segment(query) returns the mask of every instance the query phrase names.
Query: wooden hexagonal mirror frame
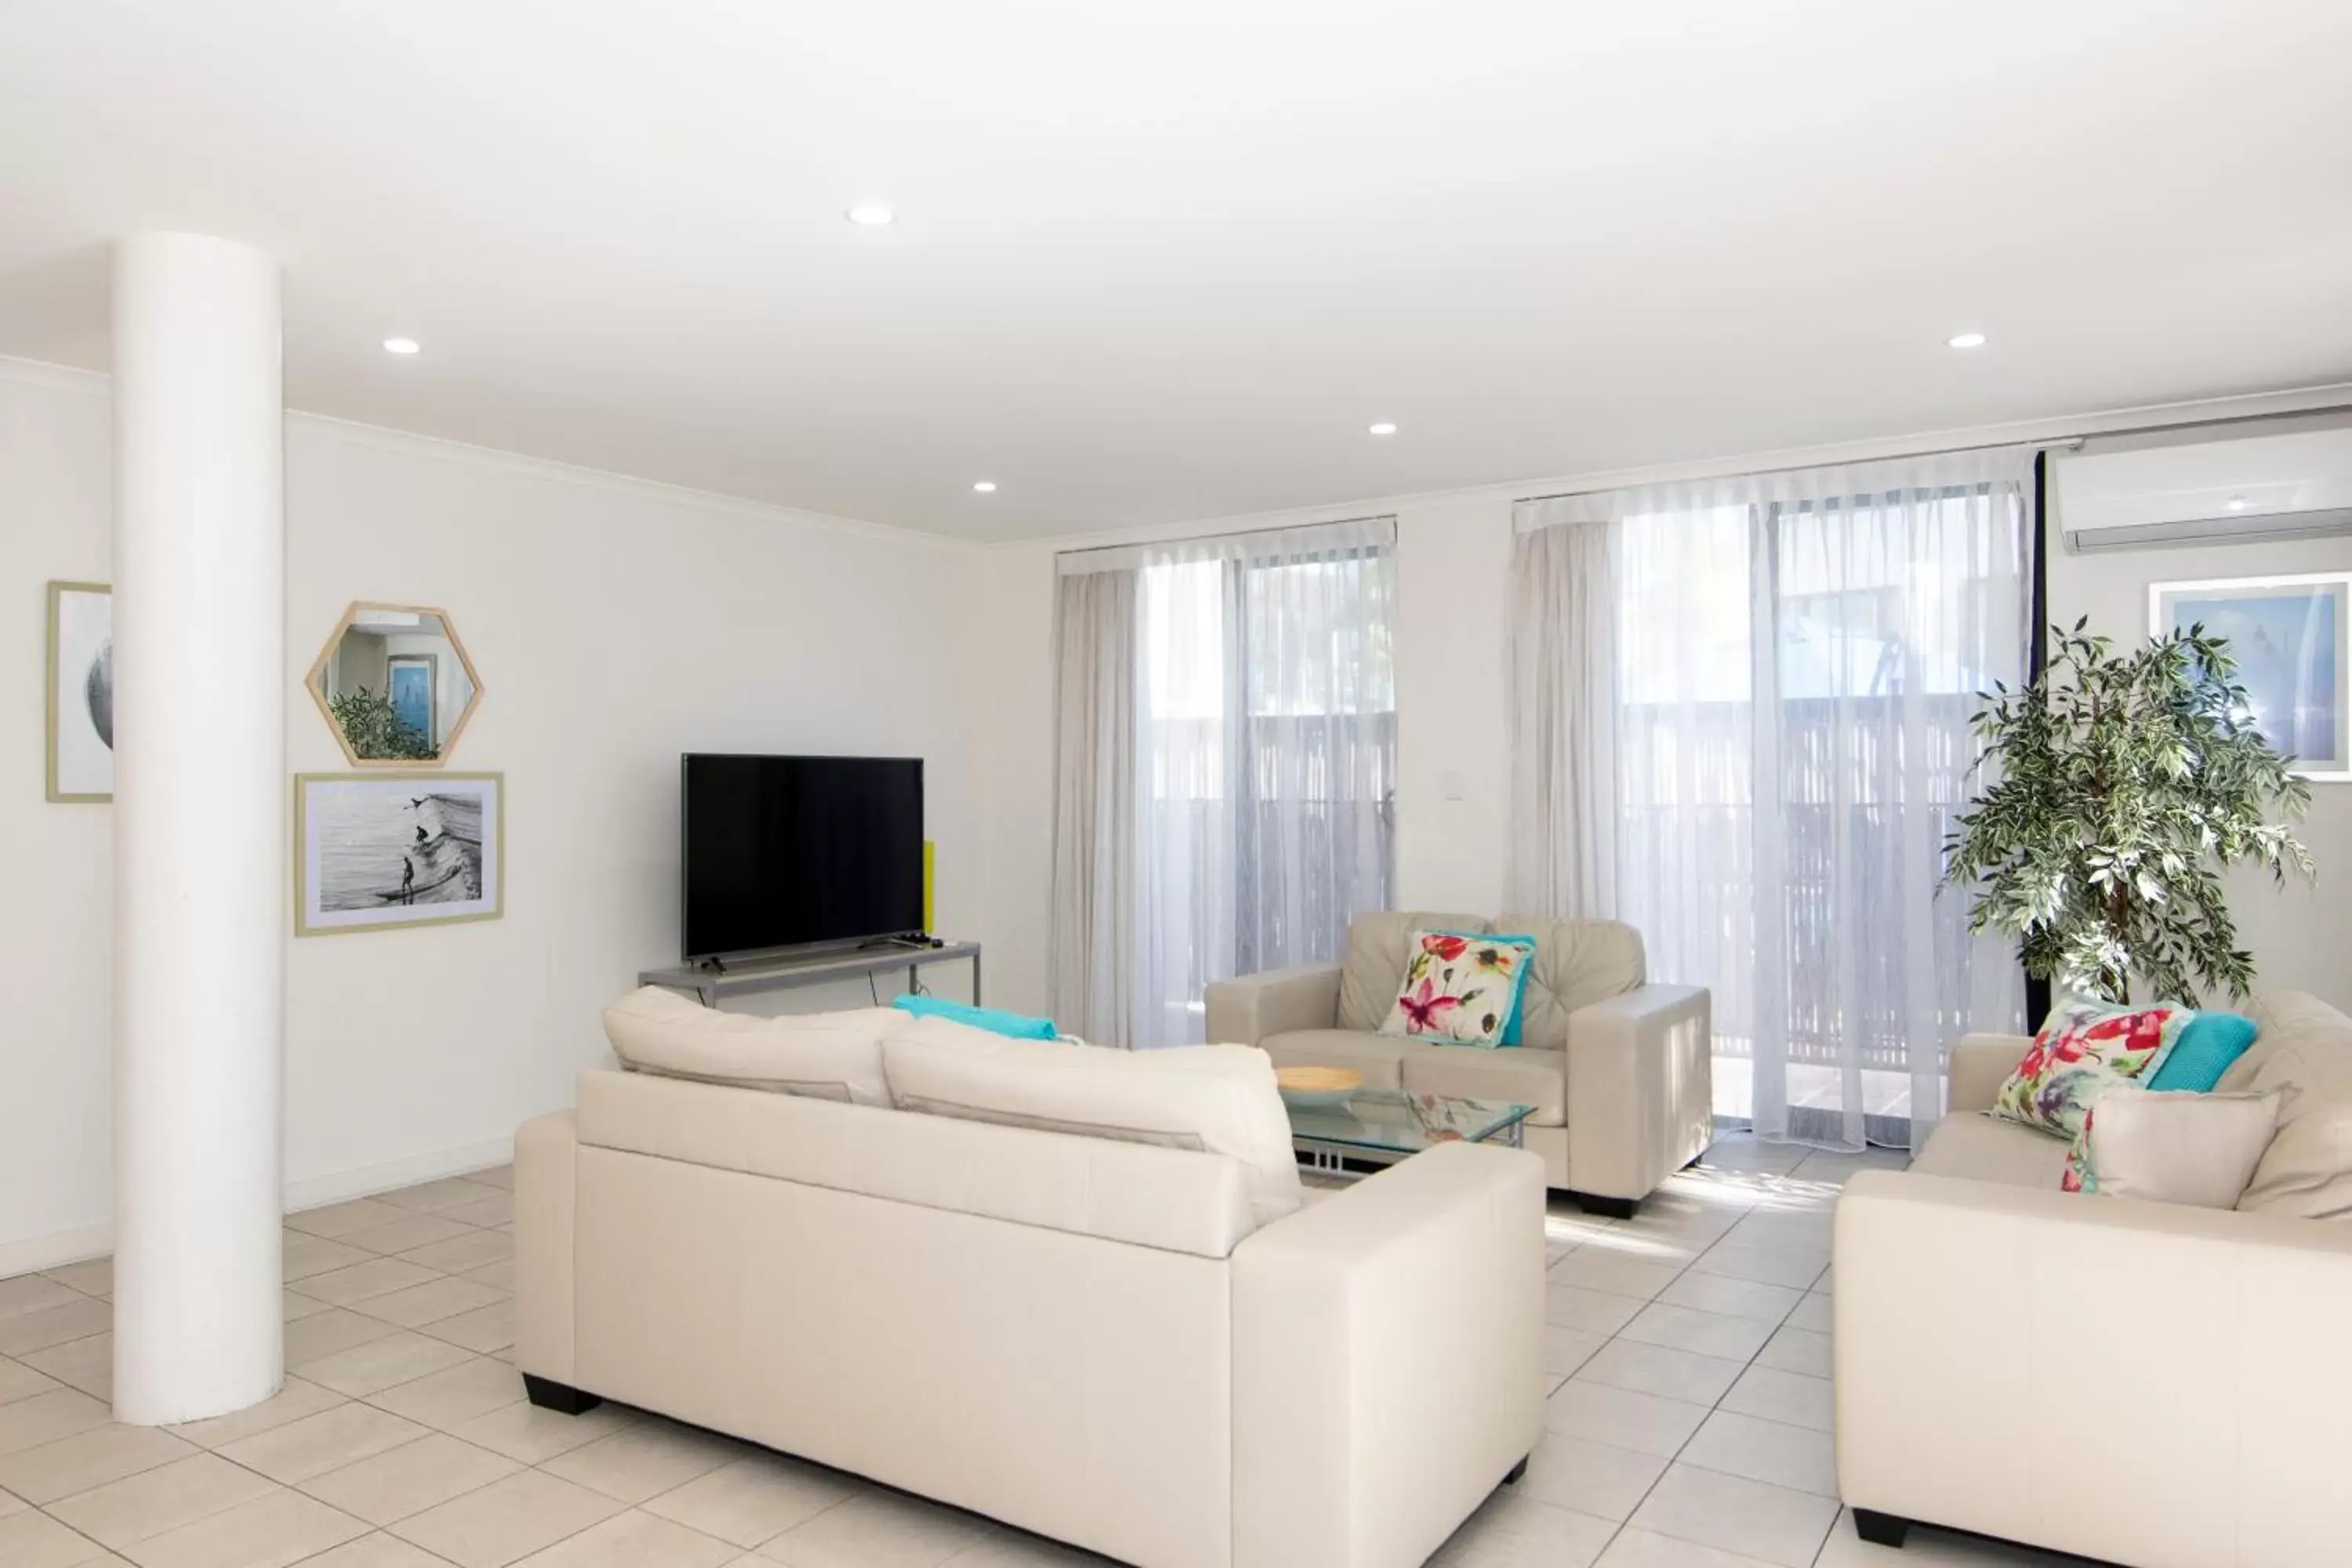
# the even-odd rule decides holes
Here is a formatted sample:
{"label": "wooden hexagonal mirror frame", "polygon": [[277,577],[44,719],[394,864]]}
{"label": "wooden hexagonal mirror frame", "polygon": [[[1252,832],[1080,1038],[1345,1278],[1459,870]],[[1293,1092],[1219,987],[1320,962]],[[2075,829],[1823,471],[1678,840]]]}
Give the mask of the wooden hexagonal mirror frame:
{"label": "wooden hexagonal mirror frame", "polygon": [[483,685],[447,612],[436,607],[360,601],[352,603],[331,633],[304,682],[350,764],[355,768],[429,768],[445,766],[483,696]]}

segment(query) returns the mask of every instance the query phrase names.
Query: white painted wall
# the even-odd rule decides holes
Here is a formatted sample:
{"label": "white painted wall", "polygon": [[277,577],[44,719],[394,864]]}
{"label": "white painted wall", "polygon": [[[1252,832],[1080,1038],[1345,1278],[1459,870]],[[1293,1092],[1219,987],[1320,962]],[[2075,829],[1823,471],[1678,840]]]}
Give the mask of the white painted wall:
{"label": "white painted wall", "polygon": [[[507,774],[507,914],[493,923],[288,941],[286,1176],[296,1201],[315,1202],[499,1159],[518,1121],[571,1100],[572,1073],[605,1055],[596,1011],[647,965],[675,961],[677,753],[694,749],[923,755],[941,929],[984,935],[978,889],[993,851],[983,844],[982,672],[976,665],[979,550],[924,536],[857,527],[296,416],[287,431],[289,761],[294,771],[340,772],[341,754],[299,682],[352,598],[445,605],[480,669],[487,697],[449,765]],[[109,805],[47,805],[42,799],[41,682],[46,578],[109,578],[108,388],[101,378],[0,366],[0,552],[16,576],[0,600],[0,638],[16,652],[16,721],[0,728],[0,842],[14,886],[0,923],[15,1001],[0,1065],[0,1274],[103,1249],[109,1204]],[[864,1005],[863,985],[782,994],[778,1006]],[[962,972],[940,965],[927,979],[944,994],[961,994]]]}

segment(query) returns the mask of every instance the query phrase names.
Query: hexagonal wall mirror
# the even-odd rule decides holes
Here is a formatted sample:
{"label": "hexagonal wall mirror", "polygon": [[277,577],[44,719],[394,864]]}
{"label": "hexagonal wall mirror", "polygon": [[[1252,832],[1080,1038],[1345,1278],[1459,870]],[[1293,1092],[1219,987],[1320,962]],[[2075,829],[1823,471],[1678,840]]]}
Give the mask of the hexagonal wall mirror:
{"label": "hexagonal wall mirror", "polygon": [[357,768],[436,766],[446,762],[480,699],[482,685],[446,613],[437,608],[356,602],[347,610],[310,672],[307,685],[349,761]]}

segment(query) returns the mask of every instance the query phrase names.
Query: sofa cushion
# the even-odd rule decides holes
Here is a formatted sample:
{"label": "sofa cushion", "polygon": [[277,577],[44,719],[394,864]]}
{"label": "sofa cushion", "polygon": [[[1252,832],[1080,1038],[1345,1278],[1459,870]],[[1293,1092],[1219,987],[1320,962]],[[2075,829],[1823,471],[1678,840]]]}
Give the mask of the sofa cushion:
{"label": "sofa cushion", "polygon": [[1321,1066],[1349,1068],[1363,1073],[1366,1088],[1400,1091],[1403,1086],[1401,1065],[1407,1057],[1424,1048],[1419,1042],[1362,1031],[1341,1029],[1312,1029],[1273,1034],[1260,1044],[1276,1068]]}
{"label": "sofa cushion", "polygon": [[1531,1125],[1560,1126],[1565,1124],[1566,1058],[1564,1052],[1524,1047],[1504,1050],[1470,1047],[1424,1044],[1406,1056],[1402,1062],[1402,1087],[1409,1091],[1454,1098],[1532,1105]]}
{"label": "sofa cushion", "polygon": [[671,990],[647,985],[612,1004],[604,1012],[604,1027],[615,1054],[625,1067],[638,1072],[885,1107],[892,1102],[882,1063],[881,1040],[887,1032],[906,1022],[906,1016],[887,1007],[769,1017],[719,1012]]}
{"label": "sofa cushion", "polygon": [[2234,1208],[2273,1136],[2282,1092],[2223,1094],[2198,1090],[2152,1091],[2126,1083],[2108,1088],[2084,1113],[2082,1131],[2072,1144],[2063,1190],[2220,1209]]}
{"label": "sofa cushion", "polygon": [[1211,1045],[1133,1052],[1059,1043],[1013,1039],[926,1018],[899,1030],[883,1044],[884,1064],[894,1100],[901,1110],[1073,1134],[1220,1152],[1239,1161],[1247,1176],[1255,1221],[1263,1226],[1299,1207],[1301,1187],[1286,1117],[1266,1053],[1251,1046]]}
{"label": "sofa cushion", "polygon": [[1958,1112],[1942,1119],[1908,1168],[1916,1173],[2057,1191],[2063,1178],[2070,1145],[2066,1140],[1980,1112]]}
{"label": "sofa cushion", "polygon": [[1493,929],[1488,921],[1478,916],[1429,912],[1381,911],[1357,915],[1351,922],[1339,990],[1338,1024],[1340,1029],[1369,1033],[1377,1031],[1387,1018],[1402,985],[1412,933],[1423,929],[1483,933]]}
{"label": "sofa cushion", "polygon": [[1383,1035],[1499,1048],[1516,1017],[1536,944],[1532,938],[1439,931],[1415,931],[1408,940],[1407,964],[1398,995],[1380,1029]]}
{"label": "sofa cushion", "polygon": [[2216,1089],[2224,1092],[2283,1090],[2277,1130],[2236,1207],[2313,1218],[2352,1218],[2352,1019],[2316,998],[2295,993],[2278,993],[2257,998],[2251,1011],[2260,1031],[2254,1045],[2223,1075]]}
{"label": "sofa cushion", "polygon": [[1580,1007],[1639,988],[1646,981],[1644,951],[1640,935],[1632,926],[1614,921],[1561,921],[1547,915],[1504,914],[1489,928],[1499,932],[1533,935],[1538,949],[1523,995],[1521,1044],[1543,1049],[1563,1049],[1567,1042],[1569,1016]]}
{"label": "sofa cushion", "polygon": [[2085,1111],[2103,1092],[2159,1068],[2194,1014],[2175,1004],[2158,1004],[2142,1007],[2121,1006],[2098,999],[2080,997],[2055,1008],[2026,1053],[1996,1094],[1991,1114],[2073,1141],[2080,1134]]}

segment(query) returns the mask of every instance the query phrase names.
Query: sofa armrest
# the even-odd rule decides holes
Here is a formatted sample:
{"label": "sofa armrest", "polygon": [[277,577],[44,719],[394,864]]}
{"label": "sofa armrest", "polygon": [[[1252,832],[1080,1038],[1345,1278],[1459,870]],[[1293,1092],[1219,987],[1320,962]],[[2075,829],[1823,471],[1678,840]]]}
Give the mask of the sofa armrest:
{"label": "sofa armrest", "polygon": [[1637,1201],[1704,1151],[1712,1139],[1711,995],[1706,988],[1653,984],[1578,1008],[1568,1019],[1566,1109],[1569,1186],[1578,1193]]}
{"label": "sofa armrest", "polygon": [[1949,1058],[1947,1111],[1954,1113],[1990,1110],[2000,1087],[2014,1070],[2032,1044],[2032,1037],[2000,1034],[1971,1034],[1961,1038],[1953,1047]]}
{"label": "sofa armrest", "polygon": [[1210,984],[1205,987],[1206,1038],[1213,1043],[1256,1045],[1271,1035],[1304,1029],[1328,1029],[1337,1026],[1340,966],[1318,964],[1291,967]]}
{"label": "sofa armrest", "polygon": [[1234,1568],[1404,1568],[1423,1563],[1538,1442],[1543,1431],[1544,1164],[1536,1154],[1497,1146],[1459,1143],[1436,1146],[1251,1235],[1232,1254]]}
{"label": "sofa armrest", "polygon": [[[1843,1188],[1835,1220],[1834,1350],[1840,1493],[1849,1505],[2149,1568],[2283,1568],[2339,1562],[2352,1531],[2352,1494],[2342,1486],[2341,1411],[2352,1407],[2352,1339],[2343,1329],[2352,1293],[2352,1226],[2267,1215],[2137,1202],[1906,1173],[1861,1172]],[[2021,1464],[2020,1456],[2049,1451],[2055,1420],[2072,1454],[2163,1456],[2159,1463],[2100,1466],[2098,1486],[2083,1488],[2078,1467]]]}
{"label": "sofa armrest", "polygon": [[569,1110],[539,1117],[519,1127],[515,1140],[515,1364],[519,1370],[564,1384],[575,1384],[574,1257],[577,1143],[574,1113]]}

